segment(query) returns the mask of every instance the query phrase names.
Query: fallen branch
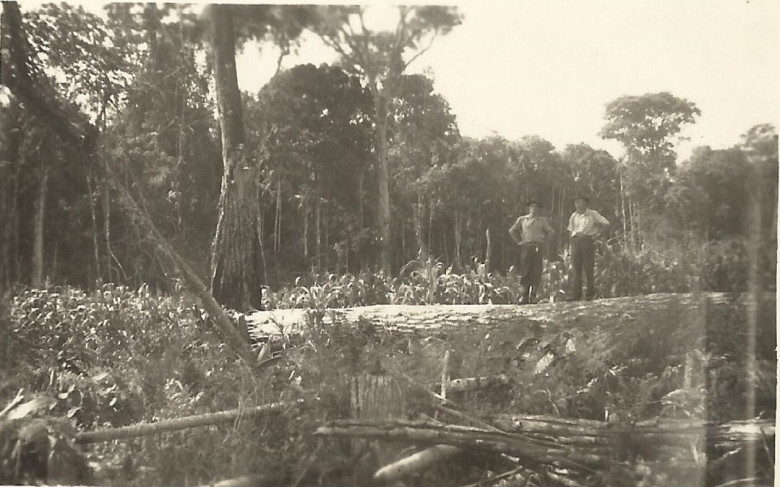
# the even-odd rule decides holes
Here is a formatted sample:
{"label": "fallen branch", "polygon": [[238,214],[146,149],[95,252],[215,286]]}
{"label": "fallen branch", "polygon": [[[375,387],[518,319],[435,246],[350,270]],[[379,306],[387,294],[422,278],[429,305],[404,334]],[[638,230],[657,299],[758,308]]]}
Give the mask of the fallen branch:
{"label": "fallen branch", "polygon": [[456,410],[459,406],[455,403],[430,390],[422,385],[406,374],[402,372],[395,373],[390,371],[386,371],[387,374],[392,376],[398,380],[402,380],[420,391],[425,393],[437,401],[434,407],[438,411],[445,412],[454,415],[475,425],[483,427],[487,429],[493,429],[500,432],[501,430],[491,425],[480,419],[463,412]]}
{"label": "fallen branch", "polygon": [[447,382],[447,390],[450,392],[467,392],[482,389],[497,387],[509,384],[509,379],[506,375],[502,374],[501,375],[489,377],[483,377],[465,378],[453,379]]}
{"label": "fallen branch", "polygon": [[380,422],[372,422],[348,420],[337,420],[317,429],[314,434],[320,436],[362,438],[395,441],[405,441],[422,444],[434,445],[439,444],[455,446],[461,448],[474,448],[512,454],[530,462],[544,464],[558,464],[576,468],[598,466],[604,463],[600,456],[588,453],[580,453],[564,445],[540,441],[518,434],[514,434],[463,426],[430,424],[432,423],[399,420]]}
{"label": "fallen branch", "polygon": [[520,466],[509,471],[501,473],[479,481],[475,483],[462,486],[463,487],[483,487],[502,480],[511,478],[521,474],[527,470],[524,466]]}
{"label": "fallen branch", "polygon": [[276,403],[245,409],[237,409],[207,414],[190,416],[161,421],[154,423],[143,423],[124,427],[103,429],[94,431],[78,433],[76,437],[76,443],[93,443],[146,436],[196,427],[232,422],[241,417],[259,417],[279,413],[302,404],[302,399],[292,403]]}
{"label": "fallen branch", "polygon": [[613,423],[581,419],[572,419],[544,416],[501,415],[492,420],[503,431],[526,433],[536,438],[553,438],[557,441],[584,444],[608,443],[612,438],[622,435],[635,435],[644,443],[665,444],[684,446],[690,444],[690,440],[698,438],[705,439],[716,446],[745,442],[762,441],[767,437],[775,437],[775,420],[744,420],[718,424],[696,419],[667,419],[659,418],[632,423]]}
{"label": "fallen branch", "polygon": [[504,432],[504,430],[482,420],[469,415],[458,410],[439,405],[434,405],[434,409],[437,411],[458,419],[477,427],[483,428],[487,430],[499,432]]}
{"label": "fallen branch", "polygon": [[646,458],[666,456],[682,458],[690,454],[689,448],[692,442],[704,441],[716,446],[732,446],[749,442],[762,442],[764,436],[774,437],[775,429],[773,420],[737,421],[721,424],[714,424],[698,420],[656,420],[635,424],[619,424],[585,420],[578,420],[554,418],[528,417],[516,423],[511,433],[494,428],[481,428],[399,420],[379,422],[353,421],[333,421],[319,428],[314,434],[324,436],[347,437],[411,442],[421,444],[442,444],[465,448],[474,448],[510,454],[519,457],[524,464],[530,462],[568,467],[591,468],[602,466],[614,456],[628,454],[633,449],[640,449]]}
{"label": "fallen branch", "polygon": [[384,467],[377,471],[373,478],[374,482],[390,485],[409,475],[427,470],[435,464],[453,457],[463,451],[455,446],[445,445],[436,445],[420,452],[414,454]]}
{"label": "fallen branch", "polygon": [[248,475],[220,481],[215,483],[204,485],[200,487],[261,487],[266,486],[279,485],[280,478],[266,475],[252,474],[253,475]]}

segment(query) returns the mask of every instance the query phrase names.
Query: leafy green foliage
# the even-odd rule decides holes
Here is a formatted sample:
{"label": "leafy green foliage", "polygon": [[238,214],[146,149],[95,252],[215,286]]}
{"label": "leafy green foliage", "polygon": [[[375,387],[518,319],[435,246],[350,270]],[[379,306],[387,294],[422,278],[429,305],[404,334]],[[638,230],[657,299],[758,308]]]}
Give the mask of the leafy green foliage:
{"label": "leafy green foliage", "polygon": [[[667,300],[623,312],[613,301],[598,301],[588,305],[604,307],[597,320],[582,318],[575,303],[561,306],[561,323],[498,328],[464,327],[460,333],[438,333],[427,337],[384,330],[368,322],[314,324],[301,335],[266,339],[277,359],[260,377],[226,355],[225,347],[211,339],[208,319],[187,298],[154,294],[146,287],[137,290],[107,285],[89,294],[70,288],[22,292],[14,298],[0,330],[7,330],[1,345],[14,351],[1,357],[0,402],[7,401],[21,386],[52,399],[47,414],[82,429],[149,421],[303,397],[312,407],[273,418],[239,421],[234,425],[190,430],[157,437],[91,446],[86,450],[100,481],[120,485],[201,483],[252,472],[266,472],[285,485],[301,474],[307,480],[323,479],[324,485],[341,485],[354,467],[348,448],[337,442],[329,450],[317,449],[310,432],[324,420],[349,417],[349,378],[378,364],[392,371],[409,374],[421,385],[438,383],[442,357],[445,350],[453,351],[452,377],[507,375],[509,382],[486,391],[458,393],[450,398],[485,417],[521,412],[628,422],[655,416],[699,418],[705,412],[717,420],[743,417],[745,395],[754,390],[758,415],[773,411],[775,377],[773,356],[776,339],[774,299],[760,298],[753,314],[739,300],[692,309]],[[456,274],[435,261],[412,263],[404,271],[406,285],[421,296],[452,302],[507,299],[512,286],[479,268],[467,274]],[[327,307],[397,298],[382,275],[365,274],[359,277],[313,276],[299,280],[296,294],[266,296],[327,313]],[[646,479],[654,475],[673,474],[667,467],[635,465],[618,458],[614,470],[593,475]],[[733,340],[743,330],[757,333],[756,365],[751,374],[744,373],[748,365],[745,341]],[[410,389],[408,400],[409,415],[431,414],[430,397]],[[485,470],[484,463],[468,469],[446,469],[427,474],[462,480]],[[641,445],[625,445],[626,453],[641,455]]]}
{"label": "leafy green foliage", "polygon": [[50,3],[26,14],[26,22],[35,34],[30,39],[38,63],[44,66],[44,71],[54,82],[56,90],[71,102],[80,104],[85,111],[105,110],[108,103],[118,103],[118,96],[129,86],[132,67],[128,61],[132,56],[128,45],[114,45],[109,29],[101,18],[84,10],[82,6],[73,6],[66,3],[56,4]]}
{"label": "leafy green foliage", "polygon": [[672,153],[673,143],[672,139],[681,131],[684,125],[693,123],[696,116],[702,114],[693,102],[676,97],[668,92],[650,93],[639,96],[623,96],[608,103],[606,107],[606,124],[600,133],[603,138],[615,139],[623,144],[637,163],[654,164],[656,169],[661,169],[672,160],[664,158]]}
{"label": "leafy green foliage", "polygon": [[[382,273],[362,272],[358,275],[312,274],[296,279],[295,286],[264,290],[265,309],[352,307],[380,304],[428,305],[437,304],[517,304],[520,294],[519,277],[513,267],[505,274],[486,272],[484,265],[477,262],[459,272],[436,259],[410,261],[403,267],[396,278],[388,278]],[[656,252],[622,252],[613,246],[603,245],[596,258],[596,277],[597,298],[608,298],[651,294],[703,291],[747,292],[749,288],[749,261],[743,240],[735,240],[707,246],[697,254],[678,251],[665,254]],[[571,262],[568,253],[555,260],[545,262],[537,298],[539,302],[565,300],[570,291]],[[772,265],[764,265],[758,282],[762,289],[772,290],[775,273]],[[761,253],[762,262],[771,263],[773,258],[767,246]]]}

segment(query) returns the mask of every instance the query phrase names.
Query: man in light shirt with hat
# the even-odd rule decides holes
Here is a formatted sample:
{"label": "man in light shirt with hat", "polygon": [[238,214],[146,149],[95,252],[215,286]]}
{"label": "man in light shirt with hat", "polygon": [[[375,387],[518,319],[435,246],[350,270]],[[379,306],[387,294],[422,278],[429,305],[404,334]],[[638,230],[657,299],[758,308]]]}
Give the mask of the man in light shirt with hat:
{"label": "man in light shirt with hat", "polygon": [[570,218],[568,228],[571,236],[570,244],[572,263],[574,273],[573,280],[573,292],[570,300],[580,300],[582,296],[582,276],[584,271],[586,281],[586,299],[591,301],[595,296],[595,284],[594,280],[595,260],[595,239],[609,227],[609,221],[595,210],[588,208],[589,202],[588,196],[580,195],[575,198],[575,209]]}
{"label": "man in light shirt with hat", "polygon": [[519,217],[509,231],[511,237],[520,247],[520,260],[519,271],[521,277],[520,304],[530,304],[535,302],[543,270],[543,254],[546,242],[555,233],[547,219],[538,213],[542,206],[540,202],[536,200],[527,201],[528,209],[528,214]]}

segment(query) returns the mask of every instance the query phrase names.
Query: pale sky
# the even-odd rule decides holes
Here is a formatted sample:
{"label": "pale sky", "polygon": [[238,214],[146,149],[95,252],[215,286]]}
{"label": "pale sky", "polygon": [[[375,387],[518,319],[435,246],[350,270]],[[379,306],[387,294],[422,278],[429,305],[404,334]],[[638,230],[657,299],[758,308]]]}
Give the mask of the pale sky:
{"label": "pale sky", "polygon": [[[695,103],[702,112],[696,124],[685,129],[682,135],[691,139],[678,145],[679,160],[685,160],[694,146],[709,145],[714,148],[727,148],[739,142],[741,135],[756,124],[771,123],[780,129],[780,2],[776,0],[463,0],[455,2],[464,16],[463,24],[436,40],[432,48],[411,66],[411,72],[426,72],[434,77],[436,90],[449,101],[463,136],[482,137],[495,133],[509,139],[536,134],[550,141],[561,151],[567,144],[584,142],[619,156],[621,151],[618,143],[600,140],[598,133],[604,123],[605,104],[620,96],[666,91]],[[256,92],[276,72],[277,50],[249,45],[238,57],[239,84],[244,91]],[[283,69],[302,63],[334,62],[336,55],[311,35],[305,36],[298,54],[286,57]],[[382,1],[373,16],[390,16],[392,4]],[[21,0],[23,9],[38,6],[43,0]],[[102,3],[93,1],[80,2],[92,10],[99,10]]]}
{"label": "pale sky", "polygon": [[[495,1],[458,3],[464,22],[447,35],[436,40],[433,47],[412,65],[412,72],[426,71],[434,76],[436,90],[449,101],[463,135],[481,137],[496,133],[509,139],[536,134],[550,141],[561,151],[567,144],[583,142],[620,156],[619,144],[601,140],[597,135],[604,123],[605,104],[620,96],[666,91],[695,103],[703,114],[681,134],[692,139],[677,146],[682,160],[687,157],[693,147],[704,145],[722,149],[738,143],[742,134],[758,123],[771,123],[780,129],[780,2],[772,0],[664,0],[642,1],[611,0]],[[276,54],[271,50],[248,46],[239,58],[239,82],[243,90],[255,92],[276,70]],[[302,63],[332,62],[336,56],[311,37],[305,38],[298,56],[290,56],[283,64],[284,69]]]}

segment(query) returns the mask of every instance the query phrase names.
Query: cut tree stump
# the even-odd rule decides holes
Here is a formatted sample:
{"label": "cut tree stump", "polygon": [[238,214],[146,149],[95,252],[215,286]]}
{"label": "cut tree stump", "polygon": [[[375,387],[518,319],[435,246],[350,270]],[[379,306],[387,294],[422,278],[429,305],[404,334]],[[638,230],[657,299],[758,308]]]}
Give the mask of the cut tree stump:
{"label": "cut tree stump", "polygon": [[[351,414],[355,421],[386,421],[406,417],[406,391],[396,379],[384,373],[380,369],[372,372],[359,374],[351,379]],[[364,478],[360,479],[363,483],[379,467],[393,462],[405,445],[390,444],[374,439],[354,439],[352,443],[353,452],[359,454],[368,450],[375,461],[368,461],[363,473]]]}

